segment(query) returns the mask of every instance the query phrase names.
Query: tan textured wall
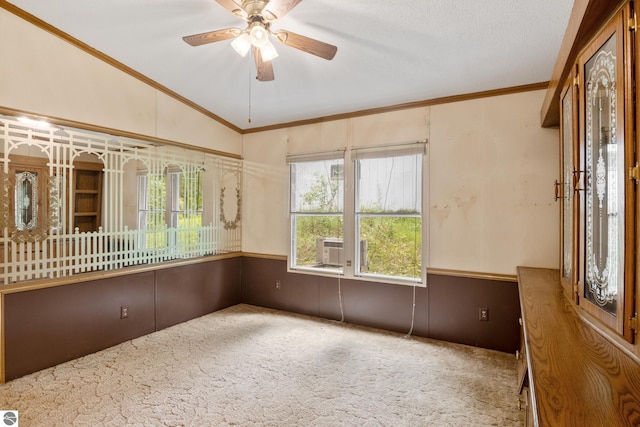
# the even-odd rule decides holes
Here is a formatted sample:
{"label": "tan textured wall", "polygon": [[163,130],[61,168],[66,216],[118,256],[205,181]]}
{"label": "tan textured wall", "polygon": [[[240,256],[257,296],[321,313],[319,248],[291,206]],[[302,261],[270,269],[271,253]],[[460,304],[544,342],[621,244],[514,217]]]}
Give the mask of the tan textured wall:
{"label": "tan textured wall", "polygon": [[243,165],[244,175],[243,181],[242,224],[242,247],[244,251],[268,254],[284,255],[288,254],[288,169],[285,163],[285,157],[287,153],[287,145],[288,129],[244,135],[243,143],[244,161]]}
{"label": "tan textured wall", "polygon": [[559,206],[553,199],[553,183],[558,173],[558,130],[544,129],[539,126],[539,112],[546,91],[536,91],[436,106],[431,108],[430,163],[430,209],[431,221],[430,258],[432,267],[496,273],[514,274],[517,265],[558,268]]}
{"label": "tan textured wall", "polygon": [[288,254],[288,169],[284,161],[287,154],[313,152],[355,146],[387,144],[429,139],[429,172],[427,179],[429,215],[429,267],[499,274],[515,274],[518,265],[558,268],[558,204],[553,201],[552,186],[558,170],[558,130],[542,129],[539,124],[539,112],[545,91],[535,91],[394,112],[248,135],[244,136],[244,154],[246,162],[243,251],[284,255]]}
{"label": "tan textured wall", "polygon": [[41,29],[0,8],[0,50],[2,57],[0,61],[0,105],[41,115],[61,118],[175,141],[199,147],[218,150],[241,155],[242,145],[241,135],[193,109]]}

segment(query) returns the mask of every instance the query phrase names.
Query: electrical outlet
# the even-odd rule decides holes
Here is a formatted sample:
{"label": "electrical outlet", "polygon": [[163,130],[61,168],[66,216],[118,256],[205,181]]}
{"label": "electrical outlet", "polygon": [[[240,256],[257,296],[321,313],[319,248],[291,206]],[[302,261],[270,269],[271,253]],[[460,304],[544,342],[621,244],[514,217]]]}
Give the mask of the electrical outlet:
{"label": "electrical outlet", "polygon": [[128,317],[129,311],[128,313],[129,307],[127,306],[122,306],[121,309],[121,319],[129,318]]}
{"label": "electrical outlet", "polygon": [[276,280],[275,282],[275,286],[277,290],[280,290],[281,288],[281,282],[280,280]]}
{"label": "electrical outlet", "polygon": [[488,321],[489,319],[489,309],[487,308],[480,307],[479,310],[479,320],[482,321]]}

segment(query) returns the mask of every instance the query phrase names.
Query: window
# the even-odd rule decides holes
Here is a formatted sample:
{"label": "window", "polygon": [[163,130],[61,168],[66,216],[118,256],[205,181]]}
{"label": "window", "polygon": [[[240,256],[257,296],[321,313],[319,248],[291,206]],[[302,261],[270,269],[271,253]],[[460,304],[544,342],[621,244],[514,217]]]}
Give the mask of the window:
{"label": "window", "polygon": [[292,269],[342,274],[346,277],[359,277],[379,280],[424,283],[425,277],[423,266],[424,240],[423,213],[423,167],[426,142],[380,147],[354,148],[345,153],[352,161],[345,163],[342,151],[339,158],[331,153],[287,157],[290,164],[290,192],[291,242],[290,265]]}
{"label": "window", "polygon": [[344,162],[344,151],[322,155],[289,157],[291,186],[290,199],[291,234],[292,238],[291,253],[291,267],[296,268],[305,268],[335,271],[342,271],[343,258]]}
{"label": "window", "polygon": [[150,248],[148,249],[166,247],[166,234],[163,229],[166,229],[165,215],[166,205],[166,176],[163,174],[148,174],[144,175],[138,175],[138,228],[142,230],[147,230],[148,232],[141,236],[143,241],[139,242],[141,247]]}
{"label": "window", "polygon": [[144,242],[140,242],[145,248],[160,248],[167,245],[166,236],[166,228],[183,229],[183,232],[178,235],[179,242],[169,242],[173,245],[178,244],[183,245],[198,242],[198,229],[202,224],[203,203],[202,196],[202,170],[196,170],[185,172],[176,168],[172,168],[166,173],[154,174],[152,173],[138,175],[138,228],[149,231]]}
{"label": "window", "polygon": [[356,275],[366,274],[417,280],[422,280],[422,154],[408,151],[382,153],[375,150],[355,150],[353,154],[356,178],[355,183],[356,194],[355,217],[356,241],[360,242],[359,249],[356,253]]}
{"label": "window", "polygon": [[169,173],[169,191],[168,206],[170,206],[170,227],[177,228],[187,228],[200,227],[202,224],[202,212],[203,208],[202,191],[202,171],[197,170],[188,172],[176,171]]}

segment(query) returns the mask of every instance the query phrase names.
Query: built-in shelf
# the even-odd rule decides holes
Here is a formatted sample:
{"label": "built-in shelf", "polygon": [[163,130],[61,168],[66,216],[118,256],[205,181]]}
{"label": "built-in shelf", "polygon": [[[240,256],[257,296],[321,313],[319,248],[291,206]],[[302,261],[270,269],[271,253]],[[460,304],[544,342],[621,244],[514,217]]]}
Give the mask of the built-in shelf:
{"label": "built-in shelf", "polygon": [[88,232],[97,231],[101,223],[102,170],[101,172],[101,164],[94,167],[85,165],[74,168],[74,221],[73,228],[78,228],[80,232]]}

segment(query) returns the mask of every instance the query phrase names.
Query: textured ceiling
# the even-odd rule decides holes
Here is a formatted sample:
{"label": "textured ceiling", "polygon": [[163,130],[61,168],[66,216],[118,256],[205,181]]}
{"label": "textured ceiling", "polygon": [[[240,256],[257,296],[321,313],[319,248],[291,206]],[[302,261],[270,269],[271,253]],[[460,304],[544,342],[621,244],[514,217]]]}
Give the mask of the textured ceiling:
{"label": "textured ceiling", "polygon": [[241,129],[246,129],[443,97],[548,81],[568,22],[573,1],[567,0],[304,0],[287,15],[272,25],[272,30],[285,29],[338,46],[338,52],[331,62],[275,42],[280,56],[273,60],[274,82],[255,81],[255,68],[250,55],[242,59],[230,46],[230,40],[194,47],[183,42],[182,36],[230,27],[245,28],[244,21],[234,16],[213,0],[8,0],[13,4],[148,77]]}

